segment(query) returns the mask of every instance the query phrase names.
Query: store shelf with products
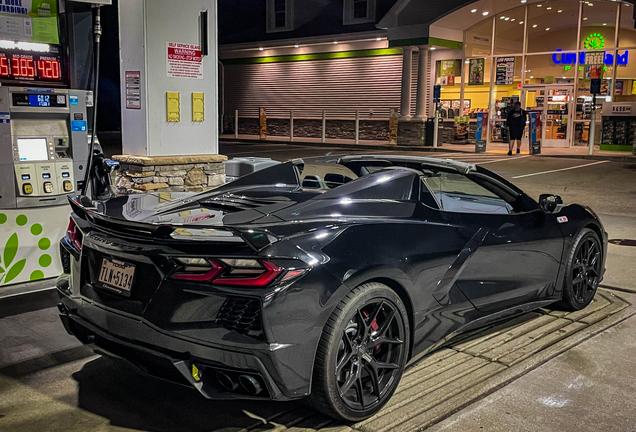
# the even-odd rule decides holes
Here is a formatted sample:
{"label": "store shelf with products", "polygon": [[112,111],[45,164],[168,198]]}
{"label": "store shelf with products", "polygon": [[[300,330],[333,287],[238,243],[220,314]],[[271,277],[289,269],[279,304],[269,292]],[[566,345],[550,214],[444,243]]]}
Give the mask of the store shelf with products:
{"label": "store shelf with products", "polygon": [[587,120],[591,119],[592,103],[592,96],[578,96],[576,103],[576,117],[575,115],[576,120]]}
{"label": "store shelf with products", "polygon": [[515,103],[519,101],[519,96],[514,96],[510,97],[504,97],[496,101],[496,111],[493,118],[491,118],[491,134],[490,138],[491,142],[498,142],[509,143],[509,131],[507,125],[506,126],[508,112],[513,107]]}
{"label": "store shelf with products", "polygon": [[[442,99],[440,102],[440,117],[452,119],[457,116],[461,115],[459,108],[460,108],[460,99]],[[471,99],[464,99],[464,111],[469,112],[471,108]]]}

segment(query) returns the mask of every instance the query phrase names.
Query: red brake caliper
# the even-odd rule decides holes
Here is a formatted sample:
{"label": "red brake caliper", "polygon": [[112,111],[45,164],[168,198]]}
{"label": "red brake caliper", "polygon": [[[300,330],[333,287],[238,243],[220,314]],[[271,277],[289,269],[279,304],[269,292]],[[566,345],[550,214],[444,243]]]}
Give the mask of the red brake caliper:
{"label": "red brake caliper", "polygon": [[[375,332],[376,331],[377,331],[379,327],[377,323],[377,317],[376,319],[375,317],[370,326],[371,330]],[[365,316],[366,319],[369,315],[370,314],[366,311],[362,311]],[[380,348],[380,345],[378,345],[373,349],[377,352]]]}

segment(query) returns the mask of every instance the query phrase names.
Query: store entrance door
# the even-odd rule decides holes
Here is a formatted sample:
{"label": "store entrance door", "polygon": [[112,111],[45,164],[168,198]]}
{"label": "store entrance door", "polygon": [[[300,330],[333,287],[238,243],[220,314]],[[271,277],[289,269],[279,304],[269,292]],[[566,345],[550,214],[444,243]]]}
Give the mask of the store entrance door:
{"label": "store entrance door", "polygon": [[572,142],[572,119],[574,91],[573,86],[562,85],[524,86],[522,94],[522,104],[528,112],[536,112],[541,120],[537,126],[537,138],[541,137],[541,145],[544,147],[570,147]]}

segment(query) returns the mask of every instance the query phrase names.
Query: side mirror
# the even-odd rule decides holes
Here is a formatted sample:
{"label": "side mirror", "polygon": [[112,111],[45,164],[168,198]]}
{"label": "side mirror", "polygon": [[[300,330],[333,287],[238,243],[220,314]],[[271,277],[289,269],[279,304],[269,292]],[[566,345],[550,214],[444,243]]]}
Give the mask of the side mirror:
{"label": "side mirror", "polygon": [[563,201],[561,197],[557,195],[551,194],[541,194],[539,198],[539,204],[542,210],[546,213],[551,214],[555,214],[560,212],[563,207]]}

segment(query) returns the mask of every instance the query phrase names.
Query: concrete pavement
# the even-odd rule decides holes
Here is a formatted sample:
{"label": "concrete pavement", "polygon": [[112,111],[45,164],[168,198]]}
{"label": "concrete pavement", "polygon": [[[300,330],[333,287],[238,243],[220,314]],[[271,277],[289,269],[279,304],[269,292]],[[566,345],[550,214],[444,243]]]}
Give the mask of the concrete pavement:
{"label": "concrete pavement", "polygon": [[[438,431],[635,431],[636,418],[633,402],[636,391],[633,371],[636,348],[633,338],[636,295],[624,291],[636,289],[633,265],[636,247],[609,245],[607,284],[623,290],[600,290],[595,302],[581,313],[567,315],[557,311],[541,310],[459,338],[446,347],[410,366],[391,404],[374,418],[358,424],[342,425],[315,413],[300,403],[246,402],[218,402],[205,400],[193,390],[145,377],[124,364],[92,354],[63,330],[54,307],[17,305],[0,310],[0,431],[109,431],[113,430],[182,431],[293,431],[366,432],[422,429]],[[561,194],[567,202],[579,201],[598,210],[611,239],[636,239],[633,208],[636,173],[632,164],[611,162],[589,166],[586,160],[464,154],[457,159],[485,165],[517,183],[533,196],[552,190]],[[248,151],[287,158],[324,154],[324,149],[268,145],[264,146],[238,145],[223,148],[228,155]]]}
{"label": "concrete pavement", "polygon": [[[471,405],[427,430],[431,432],[480,432],[484,431],[495,432],[523,431],[532,432],[596,432],[600,431],[631,432],[636,431],[636,406],[634,402],[636,386],[635,362],[636,348],[636,318],[632,317],[571,349],[478,402]],[[632,295],[624,297],[632,302],[636,299]]]}

